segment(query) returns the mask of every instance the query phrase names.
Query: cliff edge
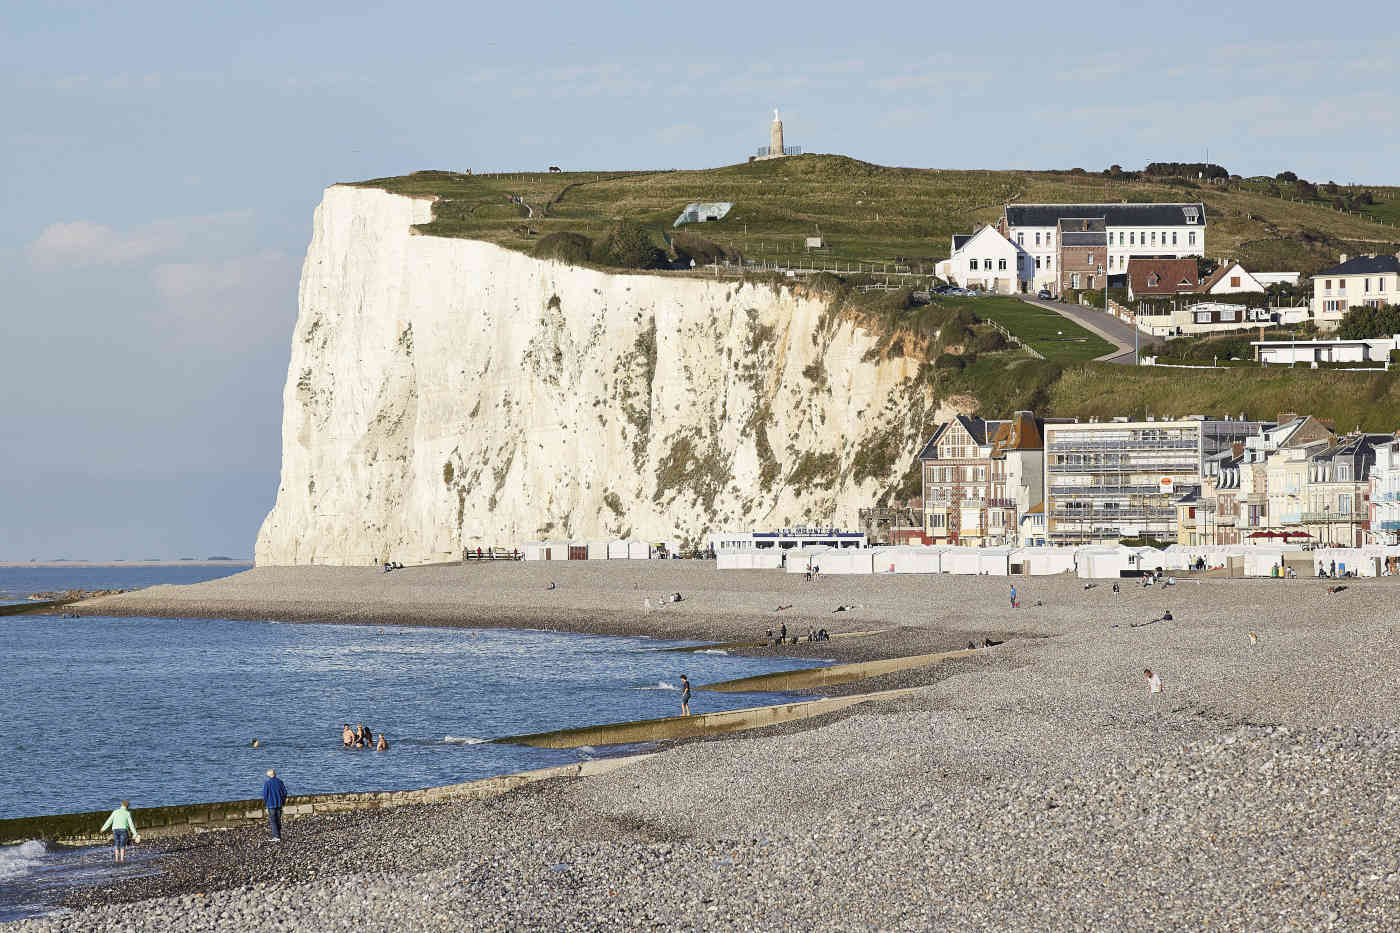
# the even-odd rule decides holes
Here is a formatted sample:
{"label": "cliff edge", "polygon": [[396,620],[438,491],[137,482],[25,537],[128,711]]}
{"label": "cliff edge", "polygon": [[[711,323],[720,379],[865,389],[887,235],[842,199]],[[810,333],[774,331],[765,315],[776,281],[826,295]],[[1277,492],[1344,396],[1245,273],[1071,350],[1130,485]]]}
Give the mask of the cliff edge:
{"label": "cliff edge", "polygon": [[614,274],[537,259],[484,242],[420,235],[411,226],[432,220],[432,200],[335,185],[324,192],[303,270],[284,404],[282,473],[276,503],[261,527],[255,550],[257,564],[367,564],[388,558],[409,562],[457,559],[465,547],[509,546],[539,538],[680,538],[698,544],[709,531],[835,520],[844,524],[905,474],[920,442],[931,390],[916,378],[921,360],[881,354],[877,338],[800,288],[675,276]]}

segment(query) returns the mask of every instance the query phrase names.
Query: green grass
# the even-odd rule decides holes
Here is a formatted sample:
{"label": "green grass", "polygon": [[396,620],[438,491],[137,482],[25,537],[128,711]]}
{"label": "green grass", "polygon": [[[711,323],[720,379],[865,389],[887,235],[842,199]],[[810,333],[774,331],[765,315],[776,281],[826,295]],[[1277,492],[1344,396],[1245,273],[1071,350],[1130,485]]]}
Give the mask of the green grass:
{"label": "green grass", "polygon": [[1114,345],[1090,331],[1057,313],[1010,297],[960,298],[939,299],[939,303],[954,307],[964,305],[977,317],[1000,324],[1050,361],[1062,363],[1075,363],[1088,361],[1113,351]]}
{"label": "green grass", "polygon": [[[563,231],[597,237],[615,217],[631,217],[659,233],[670,233],[673,221],[688,201],[725,200],[736,204],[725,219],[684,228],[755,258],[788,261],[805,258],[832,263],[896,263],[925,271],[948,254],[950,236],[996,220],[1008,199],[1025,202],[1204,201],[1207,209],[1207,250],[1210,255],[1262,262],[1259,268],[1313,272],[1335,261],[1336,252],[1371,252],[1400,250],[1400,230],[1367,217],[1339,213],[1322,204],[1301,204],[1269,196],[1264,185],[1243,184],[1236,189],[1185,181],[1116,180],[1097,175],[1018,171],[955,171],[886,167],[834,155],[808,155],[694,171],[473,175],[433,171],[356,183],[405,194],[436,197],[433,222],[419,226],[422,233],[482,239],[527,252],[540,235]],[[816,255],[805,253],[802,238],[819,230],[830,247]],[[521,196],[534,215],[525,219],[508,197]],[[1400,211],[1400,200],[1376,204],[1377,211]]]}

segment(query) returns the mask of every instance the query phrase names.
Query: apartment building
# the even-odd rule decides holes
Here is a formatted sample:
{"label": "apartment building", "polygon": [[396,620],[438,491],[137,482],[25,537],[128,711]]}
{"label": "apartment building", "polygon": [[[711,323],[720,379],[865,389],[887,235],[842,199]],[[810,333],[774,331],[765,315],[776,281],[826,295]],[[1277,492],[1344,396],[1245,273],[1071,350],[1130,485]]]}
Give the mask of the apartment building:
{"label": "apartment building", "polygon": [[1339,264],[1323,270],[1313,277],[1313,295],[1310,306],[1314,318],[1321,320],[1335,319],[1352,307],[1368,305],[1374,307],[1384,304],[1400,304],[1400,256],[1384,254],[1349,257],[1341,253]]}
{"label": "apartment building", "polygon": [[997,226],[1004,237],[1029,254],[1033,270],[1033,289],[1055,288],[1060,280],[1059,268],[1060,220],[1068,218],[1100,218],[1104,223],[1107,276],[1126,274],[1128,261],[1133,258],[1180,258],[1204,256],[1207,220],[1204,205],[1197,203],[1113,204],[1007,204]]}
{"label": "apartment building", "polygon": [[1370,530],[1369,543],[1400,545],[1400,431],[1387,441],[1375,447],[1376,460],[1371,467],[1369,505]]}
{"label": "apartment building", "polygon": [[[1239,492],[1236,498],[1236,529],[1241,542],[1253,533],[1284,530],[1275,518],[1283,513],[1271,512],[1269,473],[1270,461],[1279,450],[1299,450],[1303,459],[1313,452],[1324,449],[1333,442],[1333,432],[1328,425],[1311,416],[1300,417],[1293,413],[1280,413],[1276,424],[1265,426],[1261,433],[1244,439],[1242,460],[1239,465]],[[1287,508],[1289,504],[1285,497],[1273,504]],[[1282,478],[1276,474],[1276,482]]]}
{"label": "apartment building", "polygon": [[1018,540],[1019,520],[1043,499],[1043,421],[1027,411],[1018,411],[1010,420],[992,421],[961,415],[939,426],[920,454],[925,540],[937,544],[1014,544]]}
{"label": "apartment building", "polygon": [[1044,432],[1046,534],[1053,543],[1064,544],[1146,536],[1169,541],[1177,539],[1178,515],[1173,499],[1179,490],[1201,486],[1205,460],[1262,431],[1264,423],[1191,417],[1185,419],[1046,424]]}
{"label": "apartment building", "polygon": [[1392,440],[1391,435],[1370,435],[1358,433],[1339,438],[1325,449],[1314,454],[1309,461],[1302,519],[1303,529],[1315,542],[1324,546],[1360,547],[1367,540],[1371,519],[1369,505],[1371,486],[1370,475],[1377,458],[1377,448]]}

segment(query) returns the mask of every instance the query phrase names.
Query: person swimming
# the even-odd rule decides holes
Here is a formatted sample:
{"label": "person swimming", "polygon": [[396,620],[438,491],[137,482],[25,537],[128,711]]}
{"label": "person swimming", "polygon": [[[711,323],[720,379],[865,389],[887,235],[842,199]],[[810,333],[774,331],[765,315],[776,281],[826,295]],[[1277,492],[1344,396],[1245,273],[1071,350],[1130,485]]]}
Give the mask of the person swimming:
{"label": "person swimming", "polygon": [[375,750],[381,752],[388,750],[388,744],[382,731],[379,735]]}
{"label": "person swimming", "polygon": [[348,723],[343,723],[342,737],[343,747],[350,748],[354,746],[356,738],[355,734]]}

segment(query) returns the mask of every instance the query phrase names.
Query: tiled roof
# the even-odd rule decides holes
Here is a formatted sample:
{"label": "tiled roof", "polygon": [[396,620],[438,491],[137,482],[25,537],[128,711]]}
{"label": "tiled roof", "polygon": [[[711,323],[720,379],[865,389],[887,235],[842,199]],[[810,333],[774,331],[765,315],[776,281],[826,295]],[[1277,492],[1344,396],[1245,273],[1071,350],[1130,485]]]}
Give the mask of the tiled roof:
{"label": "tiled roof", "polygon": [[1394,255],[1386,254],[1374,257],[1358,256],[1350,258],[1345,262],[1323,270],[1315,275],[1347,275],[1351,274],[1400,273],[1400,258]]}
{"label": "tiled roof", "polygon": [[[1199,291],[1197,280],[1197,265],[1195,259],[1148,259],[1130,258],[1127,267],[1129,285],[1134,295],[1172,295]],[[1154,285],[1149,284],[1149,280],[1154,273],[1158,282]]]}
{"label": "tiled roof", "polygon": [[[1038,226],[1045,227],[1056,226],[1059,220],[1066,217],[1104,217],[1110,227],[1138,226],[1204,226],[1206,221],[1204,204],[1197,203],[1108,204],[1025,204],[1007,205],[1005,209],[1006,221],[1010,227]],[[1199,221],[1195,224],[1187,224],[1187,208],[1194,209]]]}

